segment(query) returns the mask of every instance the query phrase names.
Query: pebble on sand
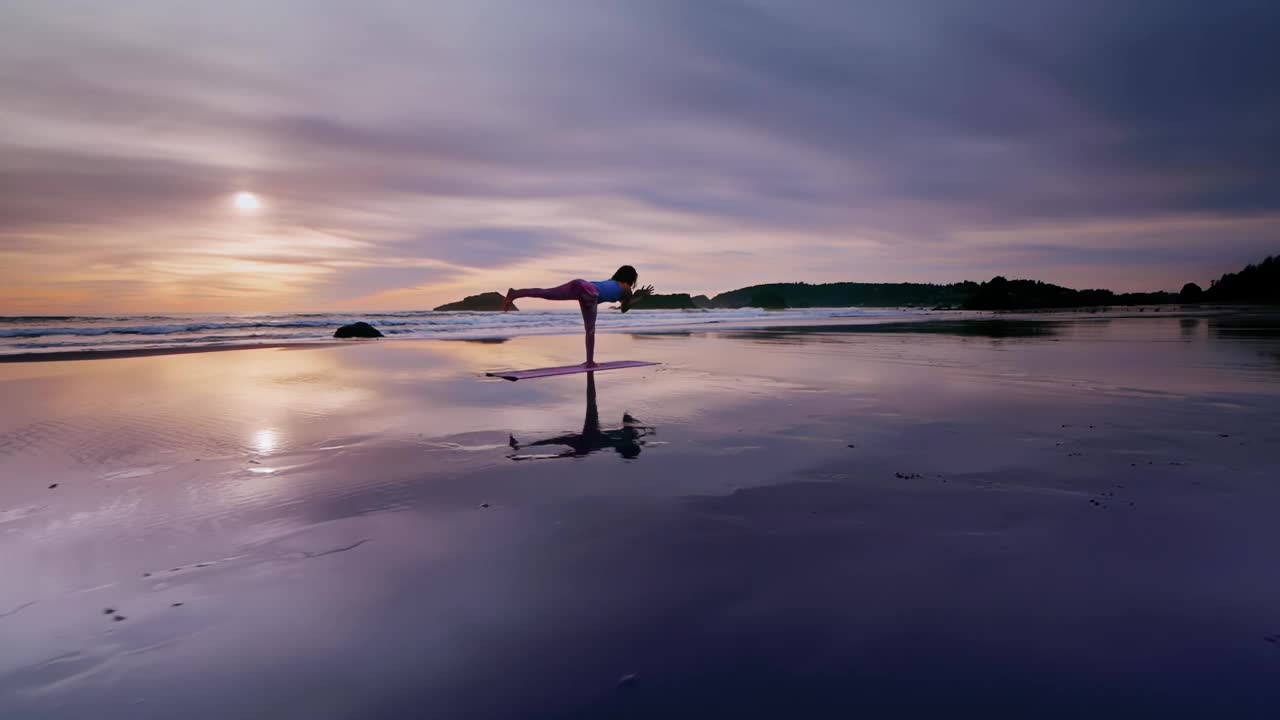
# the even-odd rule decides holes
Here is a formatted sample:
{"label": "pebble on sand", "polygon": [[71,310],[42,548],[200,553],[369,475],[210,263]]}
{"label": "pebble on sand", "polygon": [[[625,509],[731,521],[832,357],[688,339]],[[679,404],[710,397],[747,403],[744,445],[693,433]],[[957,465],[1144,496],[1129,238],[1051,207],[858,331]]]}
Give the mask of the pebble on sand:
{"label": "pebble on sand", "polygon": [[53,483],[48,486],[48,489],[54,489],[58,487],[60,485],[57,483]]}

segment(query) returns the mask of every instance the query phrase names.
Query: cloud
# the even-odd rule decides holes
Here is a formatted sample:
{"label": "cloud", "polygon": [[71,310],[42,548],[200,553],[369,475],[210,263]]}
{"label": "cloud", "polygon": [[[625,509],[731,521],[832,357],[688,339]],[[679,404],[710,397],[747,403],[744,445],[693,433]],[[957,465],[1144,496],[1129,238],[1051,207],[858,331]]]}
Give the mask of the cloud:
{"label": "cloud", "polygon": [[[106,296],[167,303],[152,285],[222,276],[223,300],[249,307],[359,302],[372,296],[420,306],[447,300],[473,278],[487,289],[552,271],[597,272],[625,261],[663,269],[663,289],[701,292],[777,279],[958,280],[1036,256],[1035,277],[1066,283],[1123,264],[1116,290],[1178,287],[1192,271],[1200,281],[1280,243],[1280,137],[1273,132],[1280,94],[1269,72],[1280,46],[1280,9],[1246,0],[1086,3],[980,0],[961,4],[751,0],[622,4],[579,0],[398,3],[225,2],[193,9],[155,0],[114,7],[15,0],[0,10],[0,80],[6,88],[0,143],[0,278],[23,283],[23,302],[56,309],[94,288],[131,288]],[[226,198],[242,188],[262,194],[266,210],[252,219],[229,213]],[[1218,224],[1198,236],[1175,229],[1211,220]],[[262,273],[280,280],[274,301]]]}
{"label": "cloud", "polygon": [[559,254],[572,254],[602,247],[600,243],[549,230],[533,228],[475,227],[447,231],[436,237],[431,237],[415,242],[398,243],[395,247],[404,248],[457,265],[482,268],[512,265],[529,258],[554,257]]}

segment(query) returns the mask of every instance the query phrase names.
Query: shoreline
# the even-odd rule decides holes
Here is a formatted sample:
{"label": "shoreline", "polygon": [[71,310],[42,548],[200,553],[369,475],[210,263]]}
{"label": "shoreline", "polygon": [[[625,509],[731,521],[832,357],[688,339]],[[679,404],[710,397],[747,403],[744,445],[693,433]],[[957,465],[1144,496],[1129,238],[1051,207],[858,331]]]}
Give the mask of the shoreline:
{"label": "shoreline", "polygon": [[[597,328],[597,335],[615,334],[652,335],[674,333],[713,333],[723,331],[796,331],[821,332],[825,327],[837,332],[850,332],[862,327],[864,332],[875,332],[877,327],[886,332],[901,332],[905,325],[983,321],[1030,322],[1053,322],[1055,318],[1082,315],[1090,318],[1199,317],[1247,314],[1270,310],[1267,306],[1211,307],[1180,308],[1148,313],[1143,312],[1148,306],[1127,306],[1122,309],[1069,308],[1032,310],[938,310],[898,308],[919,311],[915,316],[842,316],[800,319],[780,314],[774,318],[702,323],[629,327]],[[185,346],[95,350],[85,349],[0,354],[0,363],[31,363],[118,359],[240,350],[285,349],[306,349],[360,343],[370,339],[316,339],[294,342],[248,343],[223,343],[200,346]],[[552,331],[476,337],[394,337],[372,338],[381,341],[437,341],[500,343],[516,338],[576,335],[582,330],[565,328]]]}

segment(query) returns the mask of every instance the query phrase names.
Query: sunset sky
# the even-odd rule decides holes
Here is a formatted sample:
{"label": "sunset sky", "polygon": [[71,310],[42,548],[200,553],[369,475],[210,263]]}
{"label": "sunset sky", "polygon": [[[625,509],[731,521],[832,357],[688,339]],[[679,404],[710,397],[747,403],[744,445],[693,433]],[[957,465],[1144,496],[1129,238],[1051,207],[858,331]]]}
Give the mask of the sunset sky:
{"label": "sunset sky", "polygon": [[832,1],[734,0],[435,0],[427,2],[5,0],[0,18],[0,314],[94,312],[417,309],[483,291],[601,278],[628,262],[662,292],[714,292],[769,281],[949,282],[1003,275],[1119,290],[1176,290],[1280,251],[1280,3],[1108,0]]}

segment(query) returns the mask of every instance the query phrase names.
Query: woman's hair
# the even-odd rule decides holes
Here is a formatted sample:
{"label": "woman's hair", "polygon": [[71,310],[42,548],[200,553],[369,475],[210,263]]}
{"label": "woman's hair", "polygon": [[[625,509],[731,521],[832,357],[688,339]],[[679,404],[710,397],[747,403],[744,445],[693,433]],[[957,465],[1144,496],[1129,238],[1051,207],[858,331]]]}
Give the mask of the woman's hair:
{"label": "woman's hair", "polygon": [[619,268],[612,276],[612,280],[633,285],[636,283],[638,276],[637,272],[633,266],[625,265]]}

